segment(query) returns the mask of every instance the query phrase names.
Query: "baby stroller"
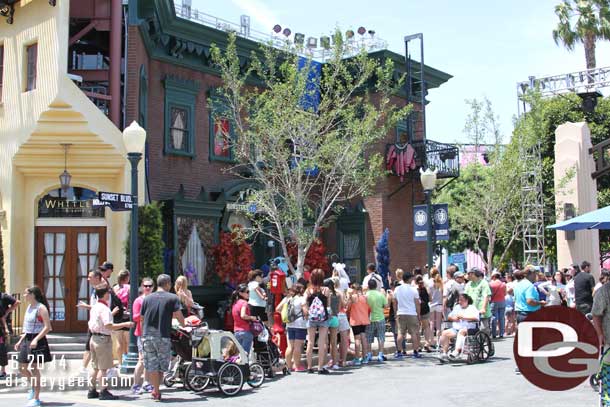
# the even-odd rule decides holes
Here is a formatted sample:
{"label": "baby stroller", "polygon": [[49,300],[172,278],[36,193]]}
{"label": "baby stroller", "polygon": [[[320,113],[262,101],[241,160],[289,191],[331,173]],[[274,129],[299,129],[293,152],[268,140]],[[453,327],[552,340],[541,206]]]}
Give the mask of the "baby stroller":
{"label": "baby stroller", "polygon": [[264,329],[261,334],[254,338],[253,344],[253,348],[257,362],[263,367],[268,378],[273,378],[276,372],[280,370],[286,375],[289,374],[288,368],[286,366],[285,360],[281,358],[279,347],[272,341],[271,333],[267,327],[263,325]]}
{"label": "baby stroller", "polygon": [[194,330],[200,327],[207,330],[207,324],[201,322],[198,318],[189,317],[186,322],[190,324],[185,327],[173,326],[170,332],[170,337],[172,348],[172,353],[175,357],[170,367],[169,371],[164,374],[163,381],[166,387],[171,387],[176,383],[180,382],[188,389],[190,389],[188,381],[184,380],[187,367],[190,365],[193,356],[192,339],[192,335]]}

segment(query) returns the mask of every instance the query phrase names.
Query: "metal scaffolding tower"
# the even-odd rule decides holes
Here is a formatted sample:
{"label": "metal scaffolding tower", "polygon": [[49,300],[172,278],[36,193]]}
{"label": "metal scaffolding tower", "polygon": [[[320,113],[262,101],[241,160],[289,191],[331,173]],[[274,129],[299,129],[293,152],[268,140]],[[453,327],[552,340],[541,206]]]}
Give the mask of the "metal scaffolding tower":
{"label": "metal scaffolding tower", "polygon": [[[532,164],[522,175],[522,186],[521,190],[523,218],[523,251],[525,264],[543,265],[545,261],[544,250],[545,246],[544,239],[544,204],[542,186],[542,165],[540,140],[531,148],[522,148],[520,152],[522,162],[527,162]],[[537,90],[542,97],[551,97],[563,94],[574,93],[583,97],[583,103],[590,99],[592,95],[597,95],[600,89],[610,87],[610,67],[604,67],[539,78],[530,75],[527,81],[517,83],[518,105],[518,114],[521,116],[528,113],[529,107],[524,97],[530,90]]]}

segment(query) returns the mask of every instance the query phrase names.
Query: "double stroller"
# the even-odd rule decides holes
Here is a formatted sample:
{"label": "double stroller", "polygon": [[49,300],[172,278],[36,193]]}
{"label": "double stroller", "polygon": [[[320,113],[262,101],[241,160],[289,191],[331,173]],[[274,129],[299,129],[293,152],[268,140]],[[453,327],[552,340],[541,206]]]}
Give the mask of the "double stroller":
{"label": "double stroller", "polygon": [[257,336],[254,337],[253,345],[253,349],[257,362],[263,367],[268,378],[273,378],[278,371],[282,371],[284,375],[290,374],[289,372],[284,359],[281,358],[281,354],[279,349],[272,339],[272,335],[269,329],[262,324],[264,328],[263,332]]}

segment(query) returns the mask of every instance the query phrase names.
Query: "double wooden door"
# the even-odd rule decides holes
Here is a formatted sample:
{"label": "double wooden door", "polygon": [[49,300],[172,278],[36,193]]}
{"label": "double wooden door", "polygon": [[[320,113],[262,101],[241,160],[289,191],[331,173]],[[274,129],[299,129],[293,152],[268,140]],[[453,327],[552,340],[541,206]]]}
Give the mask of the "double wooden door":
{"label": "double wooden door", "polygon": [[86,332],[87,328],[88,313],[86,309],[78,309],[77,305],[79,301],[88,302],[91,290],[87,277],[90,270],[98,267],[100,263],[106,259],[106,227],[36,227],[36,284],[43,290],[49,303],[51,323],[55,332]]}

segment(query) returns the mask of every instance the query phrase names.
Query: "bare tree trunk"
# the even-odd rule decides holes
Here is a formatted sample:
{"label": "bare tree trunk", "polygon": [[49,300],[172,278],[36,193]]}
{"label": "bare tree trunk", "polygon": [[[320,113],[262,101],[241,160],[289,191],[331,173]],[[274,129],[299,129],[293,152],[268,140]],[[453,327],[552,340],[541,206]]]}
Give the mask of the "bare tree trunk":
{"label": "bare tree trunk", "polygon": [[303,275],[306,252],[305,247],[301,246],[303,245],[298,244],[297,247],[298,245],[297,252],[298,250],[297,259],[297,268],[296,272],[297,278],[299,278]]}
{"label": "bare tree trunk", "polygon": [[[585,35],[584,42],[585,53],[586,65],[587,69],[592,69],[596,67],[596,58],[595,51],[596,47],[595,36],[591,34]],[[593,82],[593,78],[589,76],[588,81],[589,83]]]}

